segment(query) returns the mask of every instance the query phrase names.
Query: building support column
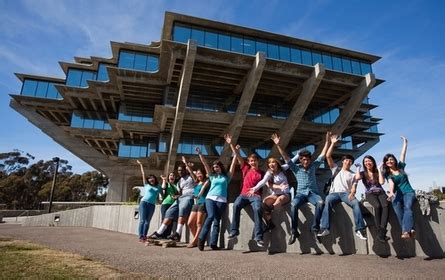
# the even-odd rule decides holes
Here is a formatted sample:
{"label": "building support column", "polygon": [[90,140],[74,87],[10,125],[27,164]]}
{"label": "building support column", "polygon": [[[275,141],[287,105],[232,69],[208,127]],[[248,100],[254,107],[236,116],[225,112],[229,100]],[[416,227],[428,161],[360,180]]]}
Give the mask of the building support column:
{"label": "building support column", "polygon": [[[264,69],[266,62],[266,58],[265,53],[259,51],[256,55],[255,60],[253,64],[251,69],[247,75],[247,79],[235,114],[231,123],[227,131],[232,137],[232,141],[235,143],[237,142],[251,104]],[[220,160],[226,165],[228,164],[232,151],[227,143],[225,143],[223,151],[221,155]]]}
{"label": "building support column", "polygon": [[[363,102],[366,97],[375,84],[375,75],[369,72],[364,78],[358,87],[357,87],[351,92],[351,96],[349,100],[341,112],[335,123],[331,126],[331,130],[333,134],[341,135],[348,126],[351,121]],[[318,155],[322,150],[325,139],[324,134],[321,141],[318,144],[314,155]]]}
{"label": "building support column", "polygon": [[[280,142],[282,147],[286,148],[291,140],[303,117],[305,112],[317,90],[324,76],[325,72],[325,68],[321,63],[317,63],[311,75],[303,84],[301,93],[294,105],[288,117],[283,125],[280,129]],[[273,157],[278,156],[278,151],[275,145],[268,156]]]}
{"label": "building support column", "polygon": [[167,163],[165,167],[165,174],[173,170],[175,166],[177,153],[177,147],[179,143],[181,135],[182,128],[190,86],[197,50],[197,42],[193,40],[188,40],[187,51],[184,63],[176,107],[175,117],[172,128],[171,133],[172,135],[169,148]]}

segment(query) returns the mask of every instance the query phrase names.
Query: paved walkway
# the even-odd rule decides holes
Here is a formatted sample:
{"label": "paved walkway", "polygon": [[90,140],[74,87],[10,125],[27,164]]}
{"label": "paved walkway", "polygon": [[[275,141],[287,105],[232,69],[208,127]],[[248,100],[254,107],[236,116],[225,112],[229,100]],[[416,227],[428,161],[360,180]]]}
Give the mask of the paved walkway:
{"label": "paved walkway", "polygon": [[147,276],[182,279],[187,278],[198,279],[202,278],[233,279],[261,279],[318,278],[363,278],[390,278],[445,279],[445,259],[427,260],[418,257],[400,260],[394,257],[382,258],[370,255],[352,255],[346,256],[330,255],[292,254],[288,253],[269,255],[265,252],[219,251],[212,251],[206,248],[202,253],[198,249],[178,248],[163,248],[155,246],[146,247],[137,241],[137,237],[132,235],[90,228],[64,227],[22,227],[20,224],[0,224],[0,236],[8,236],[32,241],[52,248],[79,254],[86,257],[97,260],[121,270],[147,274]]}

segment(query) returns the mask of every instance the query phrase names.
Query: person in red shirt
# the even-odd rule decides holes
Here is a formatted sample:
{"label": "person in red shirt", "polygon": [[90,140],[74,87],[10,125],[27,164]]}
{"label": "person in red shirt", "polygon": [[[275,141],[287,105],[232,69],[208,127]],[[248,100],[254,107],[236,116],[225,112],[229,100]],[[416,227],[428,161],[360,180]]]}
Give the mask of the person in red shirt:
{"label": "person in red shirt", "polygon": [[227,133],[224,137],[226,141],[230,146],[240,165],[243,176],[243,182],[240,195],[236,199],[233,205],[233,213],[231,227],[229,236],[229,240],[236,238],[239,234],[240,213],[243,208],[249,205],[252,207],[254,218],[254,239],[258,247],[264,247],[263,236],[262,207],[261,193],[260,190],[253,192],[249,191],[261,180],[265,173],[259,169],[259,159],[255,154],[251,154],[247,159],[247,163],[241,156],[238,148],[237,150],[232,142],[232,136]]}

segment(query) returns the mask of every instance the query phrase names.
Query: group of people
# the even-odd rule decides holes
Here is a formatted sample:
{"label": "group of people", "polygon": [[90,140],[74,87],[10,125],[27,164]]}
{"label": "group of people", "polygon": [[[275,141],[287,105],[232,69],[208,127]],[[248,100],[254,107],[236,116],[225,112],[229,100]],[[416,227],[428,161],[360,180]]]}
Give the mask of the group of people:
{"label": "group of people", "polygon": [[[408,239],[414,236],[412,205],[415,199],[415,193],[404,170],[408,139],[402,137],[403,145],[399,163],[393,154],[386,154],[381,165],[377,166],[375,159],[369,155],[364,157],[362,164],[356,164],[356,173],[350,169],[354,164],[354,156],[346,154],[341,158],[341,167],[334,162],[332,155],[336,145],[341,140],[339,136],[328,131],[325,138],[325,143],[319,156],[314,161],[311,154],[308,150],[301,151],[291,159],[280,144],[280,137],[274,133],[271,138],[285,162],[281,164],[277,158],[268,158],[266,172],[259,169],[259,158],[254,154],[247,157],[247,162],[240,154],[240,146],[233,143],[231,135],[225,135],[225,140],[234,154],[228,172],[220,160],[214,160],[210,166],[198,147],[196,150],[204,169],[193,170],[194,165],[182,157],[182,162],[177,169],[179,178],[177,181],[173,172],[163,177],[161,186],[154,175],[145,176],[142,163],[138,161],[141,169],[144,184],[139,209],[140,222],[138,235],[141,242],[151,239],[169,238],[176,241],[180,241],[184,226],[187,222],[193,237],[188,246],[190,248],[197,247],[202,251],[210,234],[209,246],[213,250],[219,250],[218,241],[222,217],[227,207],[228,188],[238,163],[242,172],[242,184],[240,188],[240,194],[233,203],[233,212],[228,239],[235,239],[239,234],[240,216],[242,208],[251,205],[254,219],[254,239],[258,247],[264,247],[263,234],[276,228],[271,219],[272,211],[291,202],[291,233],[287,244],[292,245],[300,235],[298,228],[298,210],[306,201],[316,206],[311,231],[317,239],[330,234],[332,208],[336,203],[343,202],[352,208],[354,217],[356,237],[366,241],[365,225],[360,208],[360,204],[355,196],[358,182],[362,181],[365,188],[365,198],[373,207],[378,242],[387,242],[388,207],[391,201],[402,230],[401,239]],[[317,183],[316,171],[325,160],[332,173],[324,199]],[[149,223],[154,212],[156,200],[162,196],[161,213],[163,221],[159,228],[148,237]],[[291,199],[291,187],[285,174],[286,169],[290,169],[295,176],[296,182],[293,199]],[[387,194],[382,186],[385,182],[389,182],[389,190]],[[172,225],[176,221],[176,230],[172,233]]]}

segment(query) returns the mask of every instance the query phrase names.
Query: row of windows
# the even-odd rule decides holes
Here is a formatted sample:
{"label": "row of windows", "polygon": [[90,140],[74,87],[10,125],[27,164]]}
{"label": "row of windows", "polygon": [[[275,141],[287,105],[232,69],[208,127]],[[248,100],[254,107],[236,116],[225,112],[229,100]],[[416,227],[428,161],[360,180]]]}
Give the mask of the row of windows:
{"label": "row of windows", "polygon": [[84,70],[76,69],[69,69],[68,72],[66,80],[66,85],[74,87],[88,87],[87,80],[96,80],[97,76],[97,73],[93,71]]}
{"label": "row of windows", "polygon": [[159,67],[159,60],[158,56],[153,55],[149,55],[144,53],[129,51],[120,51],[118,65],[119,68],[123,68],[132,69],[143,71],[154,72],[158,71]]}
{"label": "row of windows", "polygon": [[335,108],[323,113],[319,113],[315,116],[313,117],[311,121],[315,123],[326,124],[334,124],[338,117],[339,117],[340,111],[338,108]]}
{"label": "row of windows", "polygon": [[368,130],[367,128],[366,132],[374,133],[378,133],[378,126],[376,125],[371,126]]}
{"label": "row of windows", "polygon": [[156,152],[156,144],[155,140],[147,142],[143,143],[134,143],[134,142],[130,140],[126,140],[122,139],[119,143],[119,147],[118,154],[119,157],[136,158],[149,157],[152,152]]}
{"label": "row of windows", "polygon": [[145,108],[146,107],[127,104],[122,104],[119,108],[118,120],[136,122],[151,123],[153,120],[152,114]]}
{"label": "row of windows", "polygon": [[239,35],[231,34],[210,30],[206,30],[182,24],[175,24],[173,30],[172,41],[187,43],[189,39],[196,40],[199,46],[200,46],[253,55],[260,51],[265,53],[268,58],[308,65],[315,65],[320,62],[327,68],[333,70],[360,75],[365,75],[372,72],[371,65],[367,62],[334,55],[324,52],[288,46],[260,40]]}
{"label": "row of windows", "polygon": [[85,117],[81,114],[77,112],[74,112],[72,116],[71,125],[71,127],[80,128],[87,128],[105,130],[110,130],[112,129],[109,123],[104,120],[93,119]]}
{"label": "row of windows", "polygon": [[29,79],[25,79],[23,83],[21,91],[21,95],[38,97],[52,99],[62,99],[62,97],[59,93],[55,87],[55,84],[50,82],[45,81],[41,81]]}

